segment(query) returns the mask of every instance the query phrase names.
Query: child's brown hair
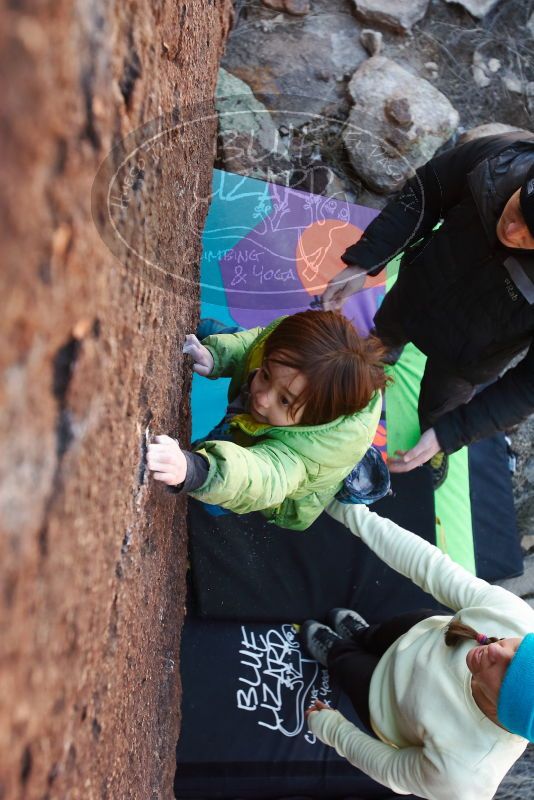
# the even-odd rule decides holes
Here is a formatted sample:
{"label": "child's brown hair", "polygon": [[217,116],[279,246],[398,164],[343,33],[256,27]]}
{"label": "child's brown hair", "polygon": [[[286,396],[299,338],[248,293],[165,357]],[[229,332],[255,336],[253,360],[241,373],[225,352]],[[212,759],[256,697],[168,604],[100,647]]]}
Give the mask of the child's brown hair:
{"label": "child's brown hair", "polygon": [[291,411],[293,416],[299,408],[304,407],[303,415],[299,421],[299,425],[317,425],[326,423],[344,415],[352,414],[366,407],[376,391],[384,389],[389,380],[384,371],[383,360],[386,349],[377,337],[361,337],[348,319],[338,312],[309,310],[286,317],[266,339],[263,360],[294,368],[306,377],[306,386],[292,404]]}

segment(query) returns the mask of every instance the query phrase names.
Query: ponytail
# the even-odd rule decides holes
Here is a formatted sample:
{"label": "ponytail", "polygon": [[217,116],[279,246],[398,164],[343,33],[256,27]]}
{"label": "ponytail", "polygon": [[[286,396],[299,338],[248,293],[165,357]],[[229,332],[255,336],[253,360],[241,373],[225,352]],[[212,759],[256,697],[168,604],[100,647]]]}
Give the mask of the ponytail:
{"label": "ponytail", "polygon": [[489,637],[484,634],[479,633],[472,627],[464,624],[458,619],[453,619],[446,628],[445,635],[445,642],[447,646],[454,646],[463,640],[474,640],[480,645],[490,644],[498,641],[498,637]]}

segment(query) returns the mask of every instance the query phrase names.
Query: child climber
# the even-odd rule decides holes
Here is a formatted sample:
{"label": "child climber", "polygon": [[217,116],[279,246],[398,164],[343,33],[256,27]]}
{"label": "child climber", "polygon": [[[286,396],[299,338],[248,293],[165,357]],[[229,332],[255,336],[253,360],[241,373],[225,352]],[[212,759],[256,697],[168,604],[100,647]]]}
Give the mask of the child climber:
{"label": "child climber", "polygon": [[219,505],[239,514],[260,510],[268,520],[282,527],[299,530],[308,528],[340,489],[343,481],[371,446],[379,420],[382,402],[381,391],[387,382],[382,363],[384,350],[377,338],[361,338],[350,322],[337,312],[306,311],[274,321],[269,326],[236,333],[207,336],[201,344],[192,336],[188,337],[189,352],[194,358],[194,371],[209,378],[230,377],[228,414],[213,433],[214,437],[197,445],[194,452],[182,451],[177,441],[167,436],[156,436],[156,442],[148,446],[148,465],[157,479],[206,503]]}

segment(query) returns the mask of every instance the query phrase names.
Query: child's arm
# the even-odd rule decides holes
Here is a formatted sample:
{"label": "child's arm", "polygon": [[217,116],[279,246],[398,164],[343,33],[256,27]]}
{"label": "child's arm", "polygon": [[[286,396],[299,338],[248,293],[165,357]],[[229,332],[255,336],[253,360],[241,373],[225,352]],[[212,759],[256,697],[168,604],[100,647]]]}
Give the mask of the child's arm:
{"label": "child's arm", "polygon": [[278,506],[304,482],[308,479],[307,471],[302,459],[285,445],[276,441],[265,442],[246,449],[230,442],[218,441],[206,442],[198,452],[182,451],[177,441],[167,436],[157,436],[154,444],[148,445],[148,468],[153,471],[155,479],[184,491],[190,492],[199,499],[210,504],[220,505],[240,514]]}
{"label": "child's arm", "polygon": [[213,359],[213,369],[209,374],[209,378],[228,377],[233,377],[235,373],[241,366],[248,350],[264,328],[257,327],[252,329],[232,334],[219,334],[206,337],[202,342],[202,346],[209,352]]}
{"label": "child's arm", "polygon": [[275,440],[269,440],[247,448],[225,441],[206,441],[197,452],[209,461],[209,470],[206,482],[198,489],[192,492],[194,497],[207,503],[219,505],[241,514],[277,507],[300,486],[309,480],[307,468],[302,458],[283,443]]}

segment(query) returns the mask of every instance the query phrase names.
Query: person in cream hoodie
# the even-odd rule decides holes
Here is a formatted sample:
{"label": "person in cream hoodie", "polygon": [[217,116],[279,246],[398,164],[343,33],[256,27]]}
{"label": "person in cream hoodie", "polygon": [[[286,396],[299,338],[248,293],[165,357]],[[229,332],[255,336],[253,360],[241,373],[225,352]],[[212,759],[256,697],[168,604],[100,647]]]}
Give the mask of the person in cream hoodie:
{"label": "person in cream hoodie", "polygon": [[501,780],[534,738],[534,609],[507,590],[474,577],[437,548],[362,505],[346,505],[333,500],[327,511],[363,540],[377,556],[454,612],[453,616],[429,610],[401,616],[378,625],[368,626],[358,614],[348,609],[333,609],[328,618],[331,628],[309,619],[301,628],[301,640],[312,656],[328,667],[331,677],[349,696],[368,734],[319,701],[307,711],[309,729],[356,767],[399,794],[413,794],[431,800],[485,800],[493,797]]}

